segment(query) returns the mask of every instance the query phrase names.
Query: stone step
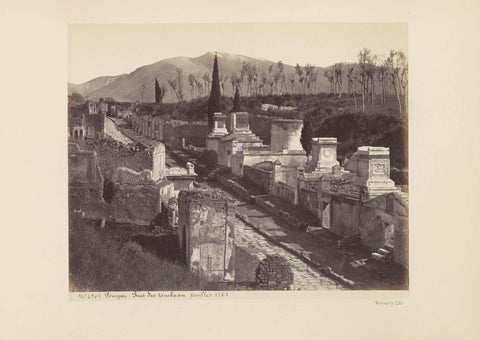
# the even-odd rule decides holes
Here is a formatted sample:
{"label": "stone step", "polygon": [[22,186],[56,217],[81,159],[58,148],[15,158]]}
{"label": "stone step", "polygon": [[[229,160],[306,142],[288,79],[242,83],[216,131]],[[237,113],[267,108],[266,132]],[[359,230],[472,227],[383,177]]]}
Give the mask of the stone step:
{"label": "stone step", "polygon": [[380,254],[385,255],[383,256],[387,256],[391,255],[391,252],[390,251],[383,248],[381,248],[376,251]]}
{"label": "stone step", "polygon": [[393,247],[391,246],[386,245],[382,247],[384,248],[382,249],[384,249],[390,252],[393,252]]}
{"label": "stone step", "polygon": [[374,260],[384,263],[385,263],[385,259],[386,260],[384,255],[374,252],[371,253],[371,258]]}

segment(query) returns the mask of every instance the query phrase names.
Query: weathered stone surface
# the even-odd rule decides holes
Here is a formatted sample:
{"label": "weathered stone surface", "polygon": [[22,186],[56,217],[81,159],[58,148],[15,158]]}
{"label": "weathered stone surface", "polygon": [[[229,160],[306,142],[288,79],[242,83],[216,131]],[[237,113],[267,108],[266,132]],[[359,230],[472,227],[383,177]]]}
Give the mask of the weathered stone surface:
{"label": "weathered stone surface", "polygon": [[159,143],[154,147],[153,154],[152,179],[155,181],[157,181],[162,178],[165,177],[165,147],[163,143]]}
{"label": "weathered stone surface", "polygon": [[300,142],[301,130],[303,126],[303,120],[273,119],[271,125],[271,148],[270,148],[272,152],[281,152],[284,148],[288,151],[292,150],[299,151],[304,150]]}
{"label": "weathered stone surface", "polygon": [[88,218],[105,218],[107,208],[103,198],[103,178],[97,159],[96,151],[81,150],[77,144],[73,143],[69,143],[68,147],[69,165],[68,163],[69,179],[69,207],[70,211],[77,212]]}
{"label": "weathered stone surface", "polygon": [[311,172],[312,171],[323,173],[332,173],[332,168],[339,165],[339,163],[337,160],[337,138],[327,137],[312,138],[312,158],[309,162],[307,166],[307,171]]}
{"label": "weathered stone surface", "polygon": [[293,273],[285,258],[277,255],[270,255],[263,259],[259,264],[256,270],[256,283],[259,287],[269,289],[277,289],[284,290],[288,289],[293,282]]}
{"label": "weathered stone surface", "polygon": [[233,281],[235,277],[234,223],[229,218],[229,201],[224,192],[213,190],[196,190],[192,191],[181,191],[178,198],[179,214],[179,243],[186,254],[187,264],[192,271],[197,272],[208,280],[217,281]]}

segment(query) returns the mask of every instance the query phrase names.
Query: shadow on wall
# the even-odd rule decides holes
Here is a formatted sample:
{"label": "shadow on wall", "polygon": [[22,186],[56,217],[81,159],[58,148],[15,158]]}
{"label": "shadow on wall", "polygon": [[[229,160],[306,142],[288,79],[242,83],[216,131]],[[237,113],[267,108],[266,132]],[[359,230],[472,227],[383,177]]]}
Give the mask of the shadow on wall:
{"label": "shadow on wall", "polygon": [[255,283],[255,272],[261,260],[255,256],[251,254],[252,250],[247,247],[242,247],[235,244],[235,279],[237,283],[247,283],[251,284]]}

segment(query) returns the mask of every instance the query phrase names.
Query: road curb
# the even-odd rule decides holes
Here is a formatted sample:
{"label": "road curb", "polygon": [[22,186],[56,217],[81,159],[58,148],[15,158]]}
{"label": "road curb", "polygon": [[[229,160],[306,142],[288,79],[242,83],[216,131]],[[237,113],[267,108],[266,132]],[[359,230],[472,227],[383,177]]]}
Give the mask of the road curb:
{"label": "road curb", "polygon": [[358,288],[355,282],[346,278],[332,270],[331,267],[325,266],[320,265],[319,263],[315,262],[287,246],[278,241],[274,238],[266,233],[262,231],[257,227],[248,221],[248,217],[238,213],[235,213],[235,216],[259,234],[264,237],[271,242],[278,246],[287,251],[301,260],[305,263],[313,267],[318,270],[323,274],[339,283],[345,287],[349,288],[354,289]]}

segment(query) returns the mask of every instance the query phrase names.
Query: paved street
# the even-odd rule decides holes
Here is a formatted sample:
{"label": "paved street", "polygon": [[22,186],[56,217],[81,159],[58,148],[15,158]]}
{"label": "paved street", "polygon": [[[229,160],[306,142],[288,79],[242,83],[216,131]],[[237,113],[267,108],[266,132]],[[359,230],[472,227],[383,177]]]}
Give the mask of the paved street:
{"label": "paved street", "polygon": [[278,255],[284,257],[290,265],[294,276],[294,281],[290,288],[294,290],[314,290],[337,289],[342,289],[341,285],[321,273],[303,262],[298,258],[280,247],[275,245],[268,241],[262,236],[238,219],[235,225],[236,263],[236,280],[240,282],[255,282],[255,271],[258,263],[268,255]]}
{"label": "paved street", "polygon": [[[338,274],[359,288],[366,287],[373,289],[401,289],[405,284],[405,272],[400,266],[391,264],[380,264],[369,260],[370,254],[362,250],[346,251],[342,249],[336,249],[335,244],[323,231],[308,232],[296,230],[283,221],[257,206],[237,199],[216,182],[205,182],[201,185],[222,190],[237,202],[236,213],[248,217],[248,222],[251,226],[247,225],[237,218],[238,224],[236,235],[237,249],[237,280],[245,282],[254,282],[255,270],[259,261],[269,254],[276,254],[286,257],[294,273],[294,284],[292,289],[339,289],[340,285],[300,259],[302,257],[324,268],[330,267],[334,273]],[[129,129],[123,129],[128,137],[149,147],[158,142]],[[295,252],[298,256],[293,255],[278,245],[279,244]],[[263,233],[276,243],[269,240],[259,233]],[[175,162],[172,158],[168,162]]]}

